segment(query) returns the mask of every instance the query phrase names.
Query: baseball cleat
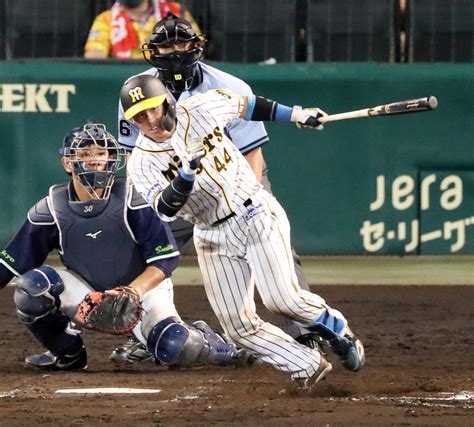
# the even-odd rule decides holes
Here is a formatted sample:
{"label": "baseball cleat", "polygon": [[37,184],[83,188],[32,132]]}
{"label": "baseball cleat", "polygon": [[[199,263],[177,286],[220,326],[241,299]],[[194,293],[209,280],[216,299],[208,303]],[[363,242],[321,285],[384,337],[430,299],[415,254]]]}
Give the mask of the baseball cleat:
{"label": "baseball cleat", "polygon": [[332,364],[328,361],[326,359],[322,354],[320,357],[320,363],[318,368],[312,376],[303,378],[294,378],[295,383],[296,383],[299,389],[304,390],[310,390],[318,383],[323,380],[332,369]]}
{"label": "baseball cleat", "polygon": [[64,371],[81,370],[87,368],[87,353],[85,347],[81,347],[81,349],[75,354],[70,355],[66,354],[61,356],[55,356],[49,351],[41,354],[37,354],[29,356],[25,359],[25,365],[35,369],[51,371]]}
{"label": "baseball cleat", "polygon": [[155,362],[155,357],[147,350],[146,345],[134,337],[132,337],[123,345],[115,348],[109,357],[110,360],[117,363],[134,363],[148,361]]}
{"label": "baseball cleat", "polygon": [[342,364],[345,369],[356,372],[364,366],[365,362],[365,351],[362,342],[353,335],[347,335],[328,341],[335,354],[339,357]]}
{"label": "baseball cleat", "polygon": [[244,349],[238,349],[232,361],[232,364],[237,368],[245,368],[254,366],[258,365],[262,363],[260,359],[258,357]]}
{"label": "baseball cleat", "polygon": [[302,344],[309,348],[318,350],[321,354],[325,355],[323,348],[324,341],[320,336],[315,333],[306,333],[295,338],[295,340],[301,344]]}

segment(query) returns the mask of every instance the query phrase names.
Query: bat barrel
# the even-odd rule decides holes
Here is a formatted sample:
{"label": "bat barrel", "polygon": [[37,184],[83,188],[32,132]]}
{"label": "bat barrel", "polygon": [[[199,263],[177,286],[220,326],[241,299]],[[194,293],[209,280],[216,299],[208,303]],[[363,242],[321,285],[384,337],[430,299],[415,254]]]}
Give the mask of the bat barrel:
{"label": "bat barrel", "polygon": [[438,107],[438,101],[436,97],[434,96],[429,96],[428,98],[428,102],[430,109],[434,110],[435,109]]}

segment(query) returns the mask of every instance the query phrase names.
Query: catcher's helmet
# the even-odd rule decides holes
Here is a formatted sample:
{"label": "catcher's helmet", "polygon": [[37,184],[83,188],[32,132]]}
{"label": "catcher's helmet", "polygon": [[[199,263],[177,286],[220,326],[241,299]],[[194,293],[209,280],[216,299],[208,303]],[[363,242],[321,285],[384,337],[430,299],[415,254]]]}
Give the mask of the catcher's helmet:
{"label": "catcher's helmet", "polygon": [[65,134],[64,138],[63,139],[62,146],[59,150],[59,154],[63,155],[64,156],[66,152],[71,146],[72,143],[74,139],[79,133],[83,131],[83,127],[75,127]]}
{"label": "catcher's helmet", "polygon": [[137,114],[147,109],[164,104],[164,113],[161,119],[161,127],[167,131],[172,131],[176,116],[176,102],[167,90],[162,81],[157,78],[150,75],[137,75],[126,81],[121,90],[120,97],[121,102],[124,112],[124,117],[128,120],[132,118]]}
{"label": "catcher's helmet", "polygon": [[[71,163],[72,173],[77,176],[80,182],[88,191],[92,195],[96,198],[103,199],[108,198],[117,171],[124,167],[126,160],[126,154],[125,149],[120,147],[116,139],[108,132],[103,124],[96,124],[90,123],[81,128],[75,128],[66,134],[63,140],[63,146],[61,150],[62,156],[69,159]],[[90,158],[86,160],[81,156],[81,150],[89,150],[93,147],[107,150],[107,159],[103,169],[92,169],[88,167],[88,163],[95,160]],[[100,197],[96,192],[96,189],[106,189]]]}
{"label": "catcher's helmet", "polygon": [[[154,67],[159,71],[159,76],[169,90],[174,93],[179,93],[192,88],[194,78],[196,74],[197,63],[203,51],[201,45],[201,41],[205,40],[203,36],[198,36],[192,27],[191,23],[170,13],[155,25],[150,40],[142,45],[142,50],[144,58]],[[174,52],[161,55],[158,51],[158,47],[165,47],[178,42],[191,42],[190,50],[182,52]]]}

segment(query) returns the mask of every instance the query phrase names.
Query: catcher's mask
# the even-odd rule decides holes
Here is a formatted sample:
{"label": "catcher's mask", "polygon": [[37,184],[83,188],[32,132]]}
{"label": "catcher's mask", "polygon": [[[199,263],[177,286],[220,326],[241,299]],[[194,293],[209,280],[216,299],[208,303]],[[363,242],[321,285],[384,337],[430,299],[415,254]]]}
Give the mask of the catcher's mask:
{"label": "catcher's mask", "polygon": [[127,80],[121,89],[120,98],[124,113],[125,119],[129,120],[142,111],[159,106],[163,104],[164,110],[161,120],[161,127],[167,131],[171,131],[174,126],[176,115],[176,102],[167,90],[162,81],[157,78],[150,75],[138,75]]}
{"label": "catcher's mask", "polygon": [[[197,63],[202,54],[203,50],[201,42],[205,41],[204,36],[198,36],[189,22],[170,13],[164,19],[155,24],[150,40],[142,45],[142,52],[145,59],[160,72],[159,76],[171,92],[175,93],[179,93],[192,88],[193,81],[197,71]],[[166,54],[160,54],[157,48],[164,48],[180,42],[190,42],[191,44],[187,51],[177,51]]]}
{"label": "catcher's mask", "polygon": [[[63,146],[61,153],[63,157],[69,159],[70,166],[72,170],[72,174],[76,176],[91,196],[95,199],[108,199],[117,171],[124,167],[126,160],[126,152],[124,148],[121,148],[115,138],[108,132],[103,124],[87,124],[82,128],[75,128],[66,135],[63,141]],[[97,189],[104,189],[105,191],[97,193]]]}

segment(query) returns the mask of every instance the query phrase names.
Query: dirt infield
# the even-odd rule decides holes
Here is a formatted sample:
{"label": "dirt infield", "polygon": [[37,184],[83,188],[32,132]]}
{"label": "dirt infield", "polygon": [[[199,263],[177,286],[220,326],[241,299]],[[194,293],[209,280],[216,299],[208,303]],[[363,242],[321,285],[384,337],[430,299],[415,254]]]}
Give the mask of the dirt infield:
{"label": "dirt infield", "polygon": [[[202,426],[206,425],[273,426],[428,426],[436,425],[466,426],[474,424],[474,358],[473,354],[474,286],[344,286],[313,286],[333,306],[342,310],[352,321],[353,326],[366,344],[367,366],[359,373],[346,372],[336,361],[333,373],[310,394],[296,391],[288,375],[266,365],[247,369],[219,368],[203,368],[185,371],[170,371],[147,362],[137,366],[118,367],[107,360],[113,347],[124,339],[90,332],[84,334],[89,356],[89,368],[86,372],[45,374],[26,370],[23,366],[24,356],[41,350],[16,317],[13,305],[11,287],[2,291],[3,306],[0,310],[1,346],[0,369],[0,426],[21,425],[141,425]],[[180,286],[175,289],[177,305],[185,320],[205,319],[214,327],[218,326],[200,286]],[[58,389],[87,388],[92,387],[119,387],[161,389],[157,394],[72,395],[55,393]],[[272,321],[273,317],[259,305],[259,311],[265,319]]]}

